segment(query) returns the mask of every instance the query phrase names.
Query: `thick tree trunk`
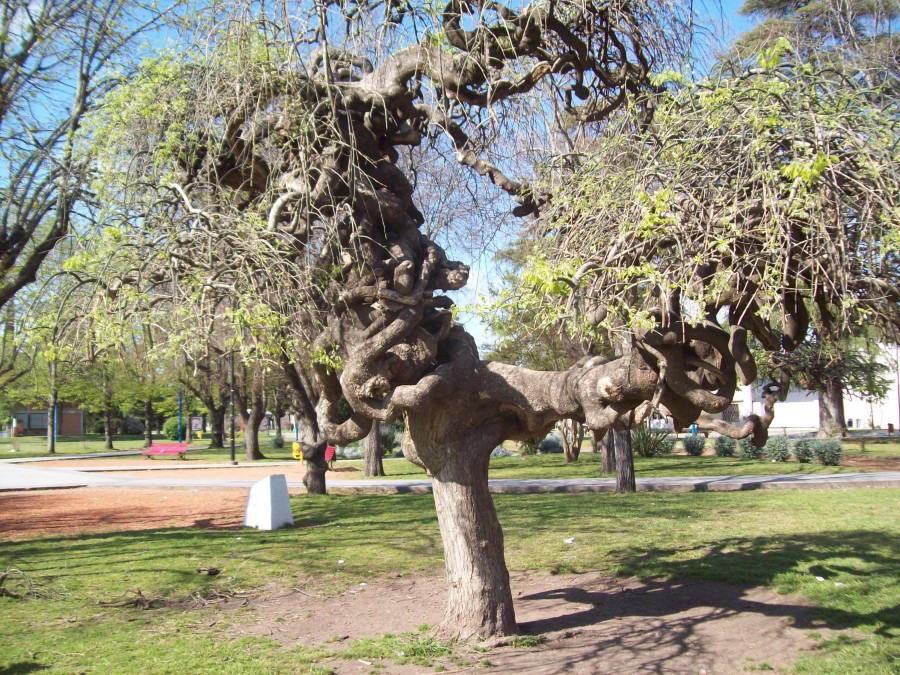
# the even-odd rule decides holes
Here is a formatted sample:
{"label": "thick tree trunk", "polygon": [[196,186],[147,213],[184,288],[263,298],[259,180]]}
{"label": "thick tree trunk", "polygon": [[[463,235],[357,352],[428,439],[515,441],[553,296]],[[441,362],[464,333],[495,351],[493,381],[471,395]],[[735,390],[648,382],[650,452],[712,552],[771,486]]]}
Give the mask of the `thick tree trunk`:
{"label": "thick tree trunk", "polygon": [[566,463],[571,463],[576,462],[579,458],[584,435],[583,426],[578,421],[567,419],[560,422],[560,428],[563,439],[563,443],[564,455]]}
{"label": "thick tree trunk", "polygon": [[56,420],[55,413],[58,402],[58,393],[54,386],[48,399],[47,420],[47,452],[50,454],[56,454],[56,447],[55,443],[56,439]]}
{"label": "thick tree trunk", "polygon": [[843,387],[839,381],[830,380],[825,382],[825,388],[819,392],[819,430],[817,434],[818,438],[840,437],[846,434],[846,423],[843,398]]}
{"label": "thick tree trunk", "polygon": [[325,474],[328,468],[328,464],[325,460],[325,451],[327,444],[324,442],[313,444],[308,444],[301,442],[304,458],[304,462],[306,470],[303,480],[304,485],[309,493],[322,495],[326,494],[326,481]]}
{"label": "thick tree trunk", "polygon": [[383,464],[383,455],[379,422],[375,421],[372,425],[372,429],[364,440],[365,476],[370,477],[381,476],[385,475]]}
{"label": "thick tree trunk", "polygon": [[601,472],[604,474],[610,474],[615,473],[616,469],[615,446],[615,432],[609,429],[605,434],[602,441],[603,451]]}
{"label": "thick tree trunk", "polygon": [[225,406],[223,405],[217,407],[206,404],[210,421],[211,431],[209,448],[224,448]]}
{"label": "thick tree trunk", "polygon": [[251,461],[265,459],[260,449],[259,440],[259,428],[264,417],[264,407],[255,402],[253,406],[247,414],[243,416],[245,426],[244,431],[246,457],[247,461]]}
{"label": "thick tree trunk", "polygon": [[440,632],[455,638],[490,637],[515,634],[517,630],[509,578],[504,555],[502,530],[488,488],[488,468],[490,448],[483,451],[462,451],[452,452],[447,463],[433,478],[434,497],[444,549],[445,562],[449,586],[448,602]]}
{"label": "thick tree trunk", "polygon": [[102,387],[103,401],[104,444],[106,450],[113,450],[113,431],[112,426],[113,422],[112,412],[112,396],[109,375],[107,368],[104,364],[103,367]]}
{"label": "thick tree trunk", "polygon": [[152,399],[145,399],[144,408],[144,423],[145,427],[144,436],[144,447],[150,447],[153,442],[153,434],[152,430],[153,418],[153,404]]}
{"label": "thick tree trunk", "polygon": [[616,492],[621,493],[636,492],[636,485],[632,445],[630,431],[626,429],[621,431],[617,430],[613,432],[615,439],[616,487]]}

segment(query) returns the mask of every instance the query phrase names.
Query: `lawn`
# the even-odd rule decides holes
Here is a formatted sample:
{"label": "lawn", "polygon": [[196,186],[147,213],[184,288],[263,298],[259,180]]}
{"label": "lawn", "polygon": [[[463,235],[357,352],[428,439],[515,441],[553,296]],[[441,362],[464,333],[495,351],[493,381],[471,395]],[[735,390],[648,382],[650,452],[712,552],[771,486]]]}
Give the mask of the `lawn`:
{"label": "lawn", "polygon": [[[441,565],[440,541],[431,495],[293,497],[296,527],[275,532],[172,529],[0,543],[0,570],[16,568],[28,576],[11,575],[4,586],[26,598],[0,597],[0,672],[29,672],[46,667],[51,672],[321,672],[327,652],[277,647],[270,639],[229,638],[229,622],[241,619],[200,609],[189,598],[212,597],[219,593],[258,589],[271,582],[289,586],[315,577],[317,594],[334,592],[397,572],[439,572]],[[541,570],[553,573],[592,571],[651,579],[704,579],[765,586],[804,597],[816,608],[815,625],[838,631],[795,667],[800,671],[822,673],[890,673],[896,664],[900,598],[900,526],[896,517],[900,504],[900,490],[863,489],[848,491],[538,495],[506,495],[495,498],[506,536],[507,560],[513,570]],[[145,597],[170,606],[149,610],[98,605],[99,601],[119,600],[138,588]],[[197,574],[194,569],[212,564],[223,571],[217,578]]]}
{"label": "lawn", "polygon": [[[637,478],[652,477],[755,475],[829,473],[854,473],[864,470],[857,467],[825,466],[818,464],[801,464],[797,462],[772,463],[766,460],[746,460],[737,458],[703,457],[694,457],[683,455],[672,455],[667,457],[645,458],[635,457],[635,470]],[[567,465],[562,454],[535,455],[520,457],[493,458],[490,463],[489,478],[506,479],[561,478],[601,478],[601,455],[592,453],[582,453],[577,462]],[[389,478],[424,478],[423,470],[403,459],[384,461],[385,472]],[[337,460],[336,466],[354,466],[362,471],[363,463],[358,460]]]}
{"label": "lawn", "polygon": [[[0,459],[28,458],[33,457],[52,457],[46,451],[46,437],[29,436],[25,437],[0,439]],[[90,434],[83,436],[60,436],[57,443],[57,455],[64,456],[105,452],[103,434]],[[187,459],[200,459],[211,462],[223,462],[230,459],[230,448],[218,449],[207,449],[208,442],[208,433],[204,439],[192,441],[190,447],[198,449],[189,451]],[[285,438],[285,447],[275,449],[272,445],[273,436],[261,434],[260,439],[261,448],[267,460],[282,461],[293,459],[291,455],[291,442],[289,438]],[[142,450],[144,446],[144,435],[122,436],[116,435],[114,439],[114,450]],[[243,437],[238,437],[236,441],[236,456],[239,461],[243,459],[245,451]],[[164,442],[174,442],[167,439],[155,438]]]}

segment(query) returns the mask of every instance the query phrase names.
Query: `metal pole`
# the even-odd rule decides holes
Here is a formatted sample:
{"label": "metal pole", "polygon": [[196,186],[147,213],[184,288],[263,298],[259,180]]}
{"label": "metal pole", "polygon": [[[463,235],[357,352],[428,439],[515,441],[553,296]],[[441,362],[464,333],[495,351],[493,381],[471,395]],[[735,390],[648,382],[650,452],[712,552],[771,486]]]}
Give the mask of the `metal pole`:
{"label": "metal pole", "polygon": [[59,417],[59,406],[58,402],[54,402],[54,450],[58,443]]}
{"label": "metal pole", "polygon": [[235,391],[234,387],[235,383],[234,356],[233,350],[230,355],[230,396],[231,418],[231,430],[230,453],[231,461],[232,465],[237,464],[235,457]]}
{"label": "metal pole", "polygon": [[181,443],[183,438],[182,432],[183,426],[183,414],[182,410],[183,402],[183,395],[181,391],[179,391],[177,396],[178,406],[178,443]]}

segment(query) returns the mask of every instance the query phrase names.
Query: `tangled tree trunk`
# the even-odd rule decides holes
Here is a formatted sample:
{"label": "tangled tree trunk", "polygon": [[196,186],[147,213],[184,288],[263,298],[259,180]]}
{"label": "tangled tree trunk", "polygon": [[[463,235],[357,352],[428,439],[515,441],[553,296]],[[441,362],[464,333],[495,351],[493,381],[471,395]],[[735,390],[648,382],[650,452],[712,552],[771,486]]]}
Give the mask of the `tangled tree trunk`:
{"label": "tangled tree trunk", "polygon": [[616,470],[616,454],[615,456],[616,441],[615,432],[612,430],[607,430],[602,439],[602,453],[603,451],[601,472],[604,474],[613,474]]}
{"label": "tangled tree trunk", "polygon": [[823,389],[819,391],[819,428],[817,438],[841,437],[847,434],[843,395],[843,386],[839,380],[825,380]]}
{"label": "tangled tree trunk", "polygon": [[626,429],[608,432],[615,438],[616,492],[621,493],[636,492],[636,485],[632,444],[630,430]]}
{"label": "tangled tree trunk", "polygon": [[385,476],[383,464],[383,452],[380,425],[378,422],[374,422],[371,430],[364,440],[365,477]]}
{"label": "tangled tree trunk", "polygon": [[144,447],[151,447],[153,440],[153,434],[152,430],[153,418],[153,400],[149,398],[144,401]]}
{"label": "tangled tree trunk", "polygon": [[303,478],[303,483],[309,493],[322,495],[326,494],[326,480],[325,475],[328,469],[328,464],[325,458],[325,452],[327,445],[325,441],[312,444],[306,444],[301,441],[306,472]]}

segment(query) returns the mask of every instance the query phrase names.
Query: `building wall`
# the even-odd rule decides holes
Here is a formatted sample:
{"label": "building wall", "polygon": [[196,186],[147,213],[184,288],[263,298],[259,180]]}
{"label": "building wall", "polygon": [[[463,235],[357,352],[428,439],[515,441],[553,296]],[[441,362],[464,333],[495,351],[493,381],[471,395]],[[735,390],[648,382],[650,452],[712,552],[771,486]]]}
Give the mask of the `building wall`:
{"label": "building wall", "polygon": [[[900,363],[900,347],[883,345],[881,359],[889,369],[885,376],[891,381],[886,399],[878,403],[871,405],[847,393],[844,398],[845,416],[849,428],[876,429],[887,429],[890,423],[895,430],[900,430],[900,384],[900,373],[897,368]],[[771,428],[793,430],[818,430],[818,394],[804,390],[792,388],[786,400],[775,404],[775,414]],[[742,387],[735,399],[742,418],[752,413],[760,414],[763,408],[760,395],[761,387],[757,385]]]}
{"label": "building wall", "polygon": [[[47,410],[30,406],[19,406],[14,409],[13,416],[17,423],[21,421],[24,427],[23,435],[47,435]],[[59,427],[58,434],[63,435],[82,435],[84,431],[83,422],[83,412],[73,405],[62,403],[59,406]]]}

